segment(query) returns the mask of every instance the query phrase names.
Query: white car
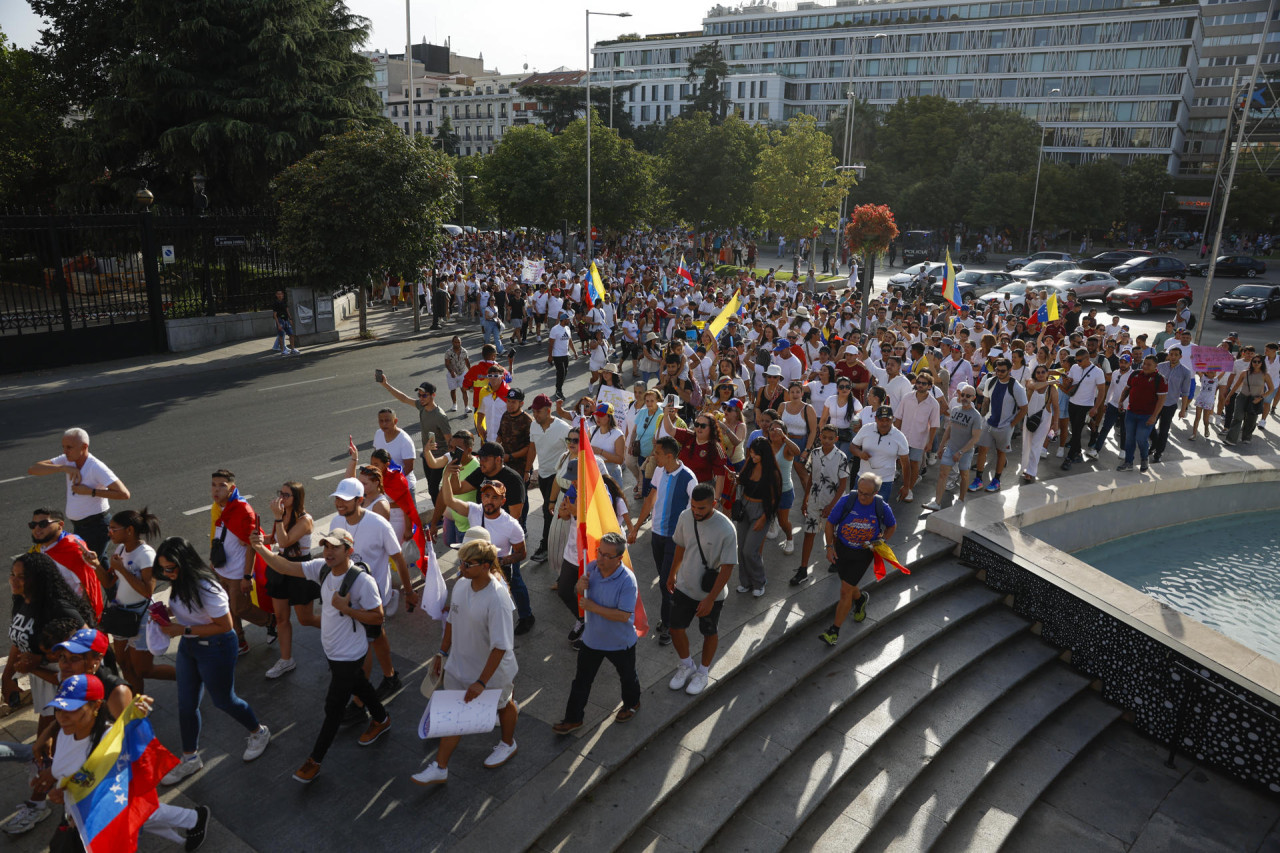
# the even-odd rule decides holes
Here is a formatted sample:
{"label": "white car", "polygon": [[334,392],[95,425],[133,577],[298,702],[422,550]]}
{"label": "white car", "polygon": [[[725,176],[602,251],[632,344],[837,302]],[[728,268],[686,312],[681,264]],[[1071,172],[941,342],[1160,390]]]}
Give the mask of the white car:
{"label": "white car", "polygon": [[1074,290],[1077,296],[1082,300],[1091,298],[1102,301],[1110,291],[1121,286],[1119,282],[1107,272],[1076,269],[1062,272],[1046,283],[1056,285],[1060,283],[1066,285],[1067,289]]}
{"label": "white car", "polygon": [[1007,303],[1007,310],[1011,313],[1018,316],[1026,316],[1026,290],[1031,289],[1034,293],[1043,290],[1052,290],[1056,292],[1060,301],[1065,301],[1068,288],[1065,283],[1056,281],[1034,282],[1017,281],[1004,286],[994,292],[985,295],[978,298],[978,302],[984,306],[993,305],[999,306]]}
{"label": "white car", "polygon": [[[888,279],[887,288],[890,293],[898,293],[910,287],[923,272],[925,278],[932,277],[941,280],[945,274],[946,267],[945,263],[935,262],[921,262],[893,275]],[[958,273],[964,269],[963,264],[953,262],[953,269]]]}

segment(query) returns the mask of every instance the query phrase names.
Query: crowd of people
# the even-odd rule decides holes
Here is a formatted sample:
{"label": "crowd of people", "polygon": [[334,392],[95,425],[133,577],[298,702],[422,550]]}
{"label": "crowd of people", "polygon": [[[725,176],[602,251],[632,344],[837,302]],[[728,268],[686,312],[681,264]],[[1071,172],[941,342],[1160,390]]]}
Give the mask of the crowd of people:
{"label": "crowd of people", "polygon": [[[621,676],[620,724],[639,713],[637,601],[654,615],[652,637],[675,652],[670,688],[695,696],[707,689],[729,592],[760,598],[772,583],[811,584],[815,567],[840,577],[834,618],[819,640],[835,646],[846,618],[863,621],[871,597],[864,588],[875,551],[894,536],[904,503],[930,511],[1041,476],[1040,464],[1101,465],[1107,453],[1119,472],[1159,464],[1173,443],[1186,454],[1210,441],[1246,445],[1267,428],[1280,380],[1278,345],[1244,346],[1232,335],[1217,346],[1230,353],[1231,370],[1194,370],[1187,310],[1151,339],[1071,297],[1046,316],[1046,294],[1029,290],[1024,304],[953,305],[851,291],[770,271],[719,275],[677,231],[622,235],[601,246],[592,269],[568,258],[556,239],[524,234],[469,235],[450,243],[434,270],[424,271],[421,307],[454,331],[438,375],[406,393],[377,371],[390,404],[378,413],[372,452],[363,460],[351,438],[349,469],[329,496],[336,515],[328,530],[319,530],[300,480],[285,481],[261,512],[240,495],[230,469],[212,472],[213,523],[207,543],[161,536],[162,521],[144,508],[112,511],[110,503],[138,502],[75,428],[66,431],[59,456],[33,464],[30,474],[66,477],[65,510],[44,506],[31,515],[32,551],[13,563],[14,613],[2,692],[12,707],[27,699],[15,678],[25,673],[42,724],[35,748],[10,743],[2,755],[32,768],[32,796],[4,830],[24,833],[49,814],[45,796],[56,785],[63,731],[95,732],[150,683],[175,681],[182,759],[163,781],[173,785],[199,772],[203,695],[246,733],[245,762],[261,757],[272,737],[266,721],[236,691],[237,660],[250,649],[245,625],[259,625],[280,653],[266,678],[292,673],[298,626],[318,628],[330,674],[319,732],[293,777],[304,784],[315,780],[341,727],[362,723],[359,745],[373,745],[391,729],[390,699],[402,688],[384,623],[398,611],[427,605],[413,570],[430,542],[458,549],[440,649],[428,669],[444,690],[465,691],[466,702],[496,690],[501,734],[484,766],[499,768],[518,753],[517,638],[533,629],[536,617],[521,567],[549,563],[565,613],[540,614],[559,622],[578,658],[559,734],[581,727],[595,674],[606,658]],[[593,559],[582,552],[576,530],[579,439],[586,434],[620,527],[600,540]],[[148,828],[198,847],[209,817],[205,809],[158,813]],[[444,784],[457,738],[445,738],[415,783]],[[55,699],[77,689],[93,712],[69,728]],[[656,578],[638,579],[625,557],[646,535]],[[415,407],[420,443],[400,424],[392,404]],[[565,385],[575,371],[588,381],[586,391],[569,400]],[[715,248],[731,254],[752,241],[732,239]],[[688,634],[695,621],[702,640],[696,656]],[[790,563],[765,556],[771,540]],[[101,683],[67,685],[87,672]],[[176,637],[175,664],[162,663]],[[542,501],[530,520],[533,490]]]}

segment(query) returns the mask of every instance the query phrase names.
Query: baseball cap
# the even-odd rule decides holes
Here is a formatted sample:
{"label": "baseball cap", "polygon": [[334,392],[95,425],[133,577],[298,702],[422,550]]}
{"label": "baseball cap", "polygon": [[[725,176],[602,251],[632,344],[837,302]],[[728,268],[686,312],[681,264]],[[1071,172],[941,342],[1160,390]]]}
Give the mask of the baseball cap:
{"label": "baseball cap", "polygon": [[595,415],[610,415],[614,414],[614,408],[611,403],[603,402],[598,405],[595,411]]}
{"label": "baseball cap", "polygon": [[780,352],[784,350],[790,349],[791,345],[790,341],[785,339],[780,339],[774,344],[774,352]]}
{"label": "baseball cap", "polygon": [[356,478],[345,478],[339,482],[335,490],[330,496],[336,498],[346,500],[350,500],[364,497],[364,488],[362,483]]}
{"label": "baseball cap", "polygon": [[478,457],[502,457],[506,455],[504,449],[500,443],[486,441],[482,443],[476,455]]}
{"label": "baseball cap", "polygon": [[966,312],[970,310],[970,306],[966,304],[965,305],[961,305],[959,310],[962,312]]}
{"label": "baseball cap", "polygon": [[944,345],[950,347],[955,347],[955,343],[953,339],[949,337],[945,337],[940,340],[940,345]]}
{"label": "baseball cap", "polygon": [[109,647],[109,640],[107,635],[93,628],[83,628],[76,631],[66,640],[55,645],[54,649],[65,649],[74,654],[85,654],[90,652],[105,653]]}
{"label": "baseball cap", "polygon": [[559,316],[560,320],[570,319],[571,315],[570,312],[562,311]]}
{"label": "baseball cap", "polygon": [[893,418],[893,411],[891,407],[883,404],[876,409],[875,414],[876,419],[885,418]]}
{"label": "baseball cap", "polygon": [[724,402],[722,405],[724,409],[737,409],[741,410],[743,407],[741,400],[734,398]]}
{"label": "baseball cap", "polygon": [[96,675],[75,675],[64,680],[60,686],[54,698],[45,707],[57,710],[72,711],[78,709],[88,702],[102,700],[105,696],[105,692],[102,682]]}
{"label": "baseball cap", "polygon": [[486,480],[482,482],[478,492],[482,493],[487,490],[491,491],[500,496],[505,497],[507,493],[506,486],[501,481],[495,480]]}
{"label": "baseball cap", "polygon": [[340,528],[334,528],[322,536],[318,540],[321,545],[326,544],[330,544],[336,546],[345,546],[350,549],[354,549],[354,540],[352,535],[348,530]]}
{"label": "baseball cap", "polygon": [[508,388],[507,398],[510,400],[525,401],[525,394],[523,390],[519,388]]}
{"label": "baseball cap", "polygon": [[1132,355],[1129,353],[1124,353],[1119,356],[1121,361],[1127,361],[1132,362]]}
{"label": "baseball cap", "polygon": [[539,394],[534,399],[529,409],[536,410],[543,408],[550,408],[552,404],[548,395],[544,394]]}

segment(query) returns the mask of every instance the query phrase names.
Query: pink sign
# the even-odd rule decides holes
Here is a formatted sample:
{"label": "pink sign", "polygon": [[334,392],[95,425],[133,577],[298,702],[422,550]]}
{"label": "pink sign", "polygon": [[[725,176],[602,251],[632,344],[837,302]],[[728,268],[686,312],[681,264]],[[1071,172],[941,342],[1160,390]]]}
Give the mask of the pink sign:
{"label": "pink sign", "polygon": [[1191,347],[1191,362],[1194,372],[1223,371],[1229,373],[1233,370],[1235,360],[1233,354],[1226,350],[1215,347],[1195,345]]}

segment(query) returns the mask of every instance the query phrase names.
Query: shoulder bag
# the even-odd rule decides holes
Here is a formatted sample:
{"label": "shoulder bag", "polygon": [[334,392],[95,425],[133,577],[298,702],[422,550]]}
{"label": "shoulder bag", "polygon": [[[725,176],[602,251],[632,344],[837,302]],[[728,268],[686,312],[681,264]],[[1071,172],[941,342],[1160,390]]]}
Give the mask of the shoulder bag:
{"label": "shoulder bag", "polygon": [[718,569],[712,569],[708,564],[705,554],[701,545],[698,527],[698,523],[695,518],[693,522],[695,534],[695,541],[702,561],[703,569],[700,579],[700,588],[705,592],[710,593],[714,587],[717,578],[719,573]]}

